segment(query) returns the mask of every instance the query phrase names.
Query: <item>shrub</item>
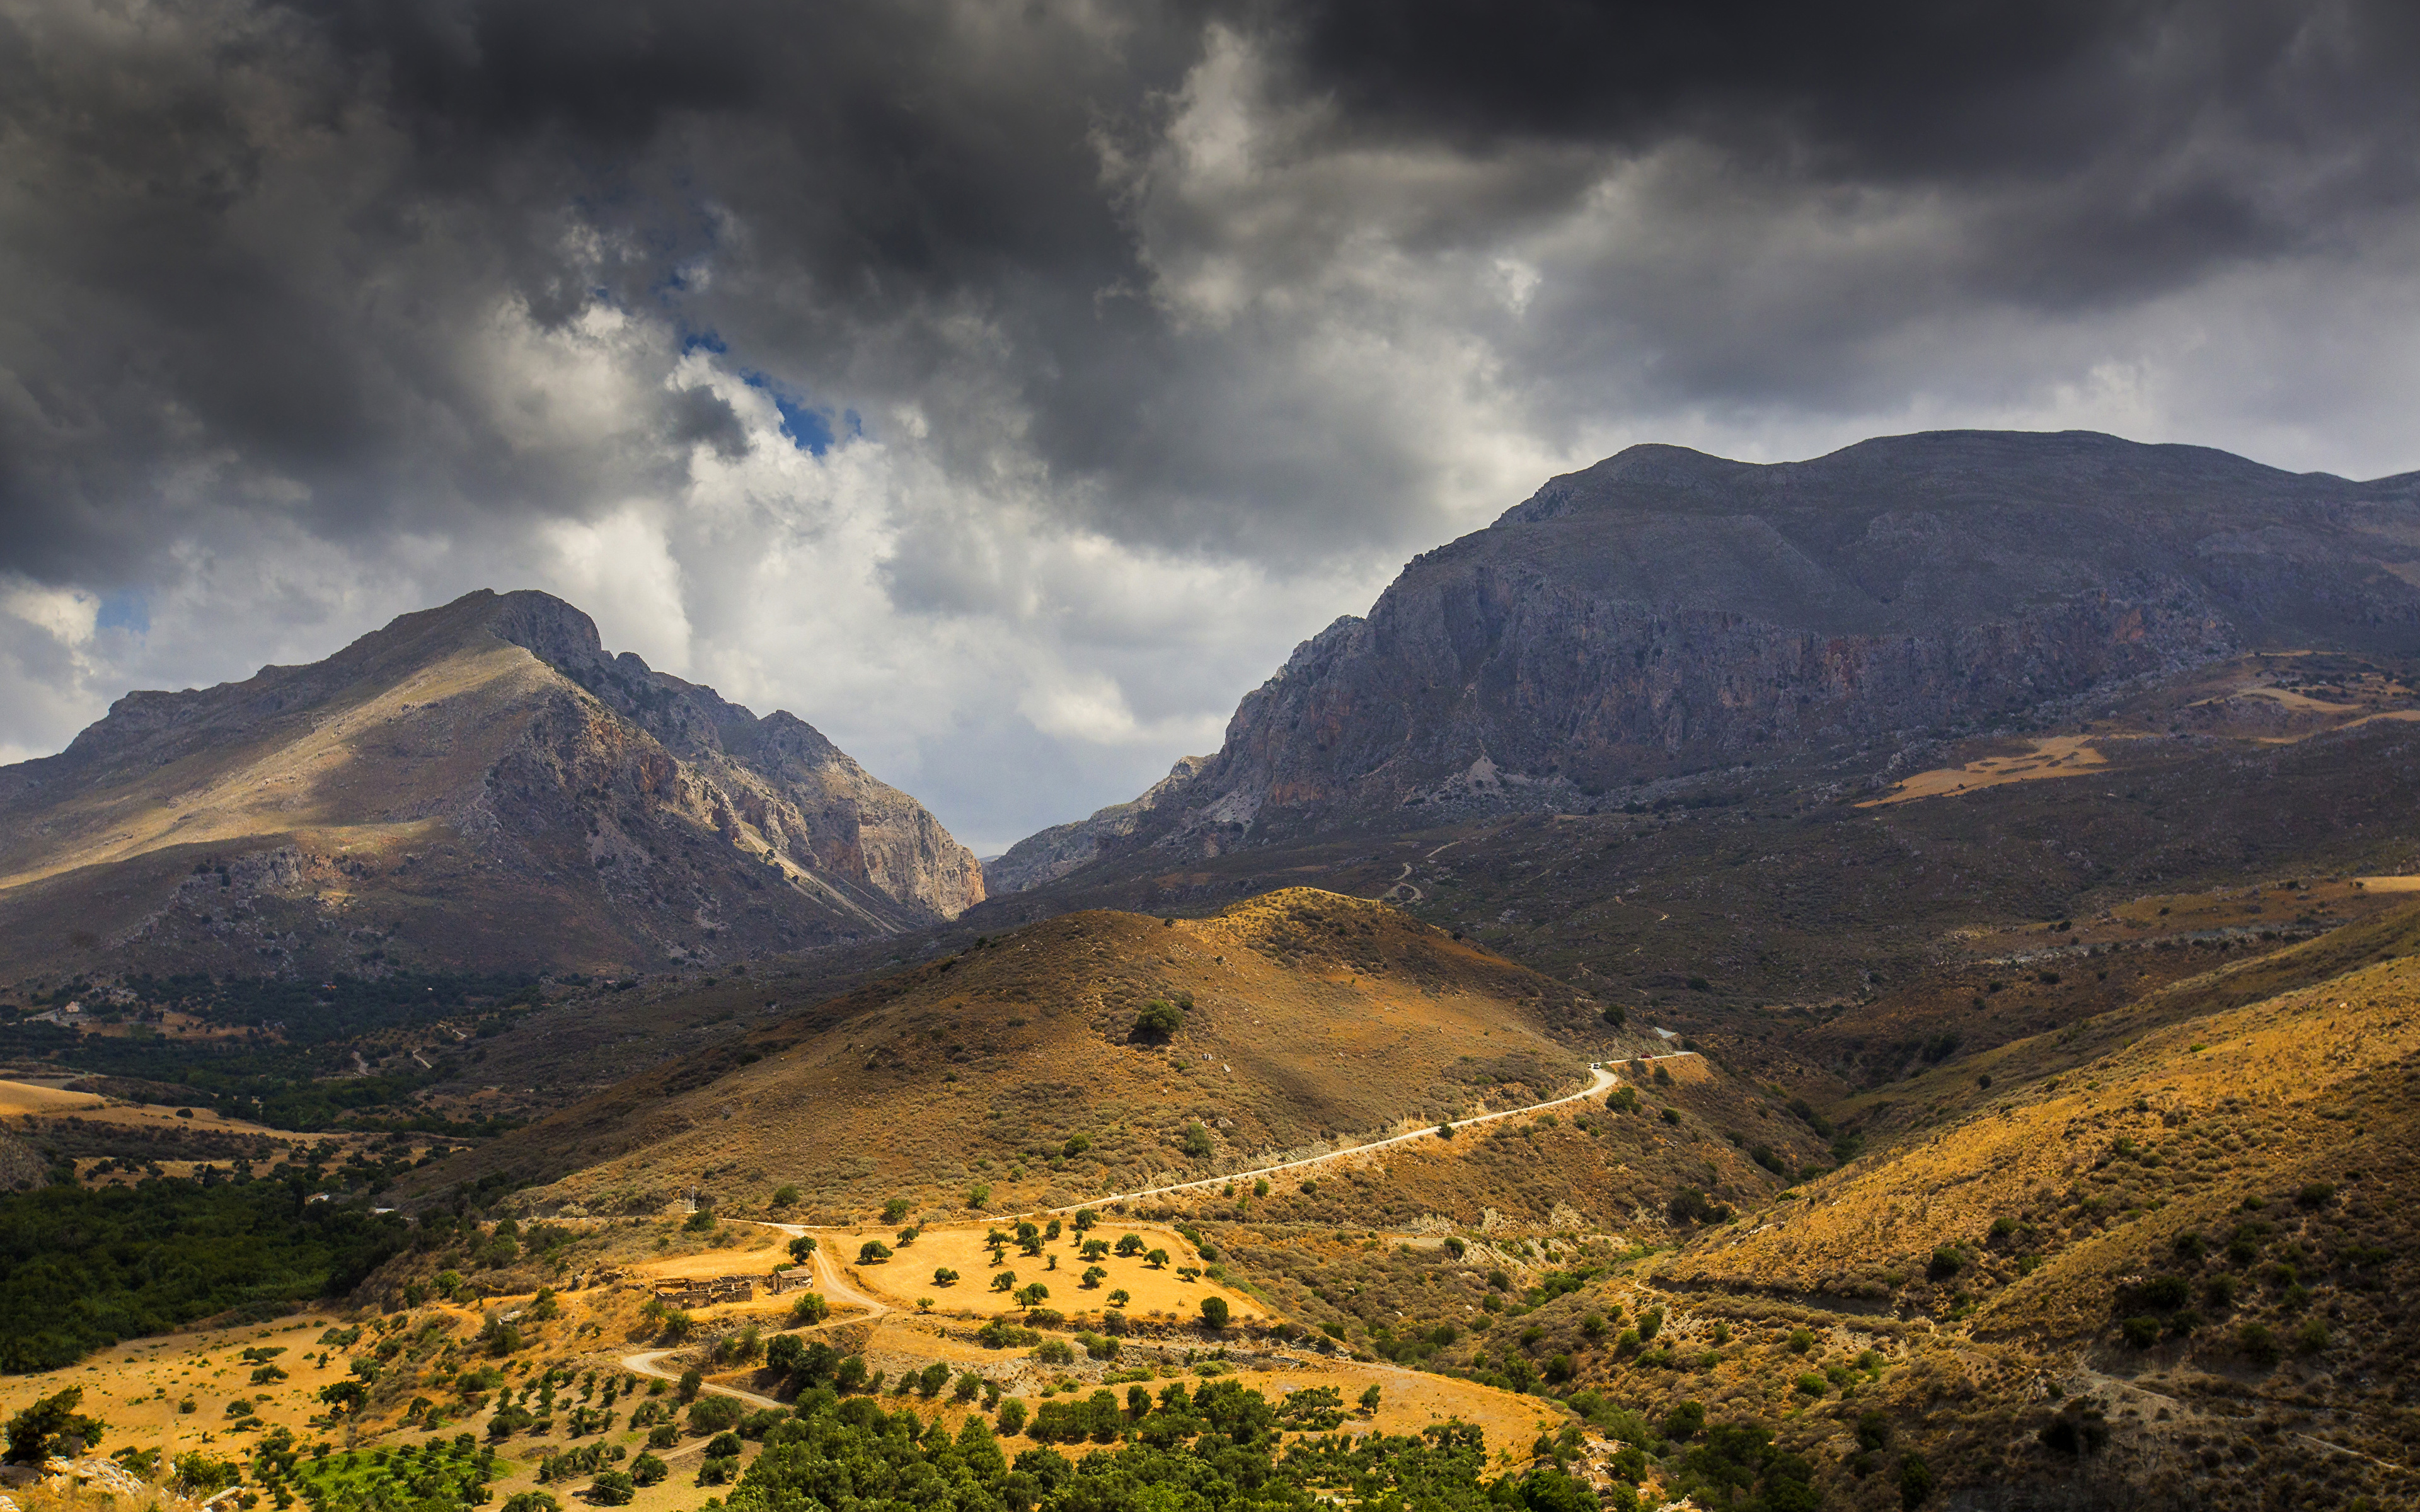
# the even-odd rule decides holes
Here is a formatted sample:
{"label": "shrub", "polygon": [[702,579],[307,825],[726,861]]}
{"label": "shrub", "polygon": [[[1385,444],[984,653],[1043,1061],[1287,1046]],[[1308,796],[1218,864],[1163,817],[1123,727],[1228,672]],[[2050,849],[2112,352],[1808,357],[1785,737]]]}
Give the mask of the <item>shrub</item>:
{"label": "shrub", "polygon": [[800,1295],[793,1304],[790,1314],[790,1321],[793,1326],[804,1326],[821,1322],[829,1317],[830,1309],[828,1301],[819,1293],[808,1292]]}
{"label": "shrub", "polygon": [[1902,1458],[1898,1482],[1902,1507],[1912,1512],[1931,1498],[1934,1486],[1934,1478],[1927,1463],[1920,1455],[1911,1452]]}
{"label": "shrub", "polygon": [[2265,1367],[2275,1364],[2281,1352],[2273,1332],[2258,1321],[2245,1321],[2239,1329],[2237,1338],[2238,1349],[2256,1364]]}
{"label": "shrub", "polygon": [[703,1386],[703,1374],[692,1367],[684,1371],[678,1379],[676,1389],[676,1398],[680,1403],[689,1404],[696,1399]]}
{"label": "shrub", "polygon": [[88,1447],[100,1443],[105,1427],[101,1420],[74,1412],[83,1396],[82,1387],[70,1387],[39,1399],[9,1419],[6,1427],[7,1458],[12,1462],[39,1464],[51,1456],[63,1453],[63,1441],[73,1437]]}
{"label": "shrub", "polygon": [[1965,1268],[1966,1262],[1964,1256],[1952,1246],[1945,1245],[1936,1247],[1928,1263],[1928,1275],[1936,1280],[1943,1280],[1955,1275]]}
{"label": "shrub", "polygon": [[1215,1296],[1208,1296],[1202,1299],[1200,1305],[1201,1315],[1205,1325],[1214,1330],[1223,1330],[1228,1326],[1230,1316],[1230,1306],[1224,1299]]}
{"label": "shrub", "polygon": [[736,1427],[742,1415],[742,1408],[736,1399],[721,1396],[701,1396],[690,1404],[688,1412],[688,1429],[691,1435],[700,1436],[721,1433]]}
{"label": "shrub", "polygon": [[933,1273],[933,1280],[937,1287],[947,1288],[955,1284],[960,1278],[959,1273],[953,1269],[943,1267],[937,1268]]}
{"label": "shrub", "polygon": [[1188,1157],[1197,1160],[1207,1160],[1214,1152],[1214,1147],[1208,1130],[1197,1120],[1186,1125],[1180,1137],[1180,1147]]}
{"label": "shrub", "polygon": [[1174,1004],[1163,999],[1152,999],[1146,1003],[1134,1021],[1133,1033],[1139,1039],[1164,1041],[1184,1026],[1184,1016]]}
{"label": "shrub", "polygon": [[634,1498],[636,1482],[633,1474],[619,1471],[609,1470],[597,1473],[587,1491],[590,1501],[600,1505],[624,1505]]}
{"label": "shrub", "polygon": [[1010,1437],[1019,1434],[1024,1428],[1028,1414],[1025,1403],[1019,1397],[1008,1396],[1001,1399],[997,1418],[997,1429],[1000,1435]]}
{"label": "shrub", "polygon": [[1702,1191],[1693,1187],[1683,1187],[1675,1193],[1668,1204],[1668,1210],[1675,1222],[1710,1225],[1728,1221],[1731,1214],[1730,1209],[1710,1199]]}
{"label": "shrub", "polygon": [[643,1451],[630,1463],[628,1476],[635,1486],[653,1486],[665,1479],[669,1472],[668,1462],[650,1452]]}
{"label": "shrub", "polygon": [[2162,1332],[2162,1321],[2157,1316],[2143,1315],[2123,1319],[2119,1327],[2125,1341],[2131,1348],[2140,1350],[2151,1348],[2158,1340]]}

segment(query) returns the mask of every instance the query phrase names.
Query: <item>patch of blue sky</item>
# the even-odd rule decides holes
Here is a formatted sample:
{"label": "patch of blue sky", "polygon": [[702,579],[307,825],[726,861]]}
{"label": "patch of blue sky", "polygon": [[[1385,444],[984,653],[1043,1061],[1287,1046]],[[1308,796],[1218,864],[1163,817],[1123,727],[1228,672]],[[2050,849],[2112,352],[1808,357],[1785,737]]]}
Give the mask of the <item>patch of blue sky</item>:
{"label": "patch of blue sky", "polygon": [[147,601],[141,593],[129,590],[108,594],[103,597],[97,611],[95,624],[98,630],[125,630],[138,636],[147,635],[150,626]]}
{"label": "patch of blue sky", "polygon": [[709,330],[684,330],[681,341],[681,353],[687,355],[702,350],[718,355],[727,354],[727,343],[716,331]]}
{"label": "patch of blue sky", "polygon": [[797,447],[815,456],[822,456],[836,440],[830,411],[814,409],[760,371],[741,375],[748,385],[764,391],[771,397],[781,419],[782,433]]}

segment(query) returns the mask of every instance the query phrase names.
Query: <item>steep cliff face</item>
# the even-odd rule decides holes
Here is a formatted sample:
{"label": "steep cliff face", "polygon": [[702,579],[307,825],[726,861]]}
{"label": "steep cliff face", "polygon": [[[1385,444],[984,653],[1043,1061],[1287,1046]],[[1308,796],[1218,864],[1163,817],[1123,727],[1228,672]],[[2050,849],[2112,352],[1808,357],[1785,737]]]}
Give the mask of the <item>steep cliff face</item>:
{"label": "steep cliff face", "polygon": [[903,904],[953,918],[984,896],[981,863],[911,797],[876,779],[812,726],[783,710],[759,717],[706,687],[652,670],[633,653],[607,656],[588,617],[546,594],[516,594],[504,599],[494,628],[499,637],[525,648],[597,698],[621,718],[652,735],[711,791],[704,810],[716,831],[733,839],[743,833],[769,853],[801,867],[847,875]]}
{"label": "steep cliff face", "polygon": [[952,918],[983,897],[979,863],[910,797],[876,780],[805,722],[780,711],[764,718],[627,655],[607,656],[585,614],[543,594],[477,594],[394,623],[326,660],[204,690],[130,694],[59,756],[0,769],[0,964],[133,964],[233,970],[335,969],[390,958],[464,966],[620,967],[876,938]]}
{"label": "steep cliff face", "polygon": [[[2281,472],[2210,449],[2144,446],[2093,434],[1938,433],[1869,441],[1809,462],[1758,466],[1664,446],[1640,446],[1549,484],[1490,527],[1413,561],[1365,618],[1339,620],[1240,703],[1222,749],[1115,835],[1087,829],[1097,852],[1143,843],[1196,853],[1273,841],[1462,798],[1573,808],[1657,777],[1967,729],[2120,680],[2177,671],[2257,646],[2409,654],[2420,641],[2420,475],[2365,483]],[[995,891],[1032,885],[1042,872],[994,866]]]}

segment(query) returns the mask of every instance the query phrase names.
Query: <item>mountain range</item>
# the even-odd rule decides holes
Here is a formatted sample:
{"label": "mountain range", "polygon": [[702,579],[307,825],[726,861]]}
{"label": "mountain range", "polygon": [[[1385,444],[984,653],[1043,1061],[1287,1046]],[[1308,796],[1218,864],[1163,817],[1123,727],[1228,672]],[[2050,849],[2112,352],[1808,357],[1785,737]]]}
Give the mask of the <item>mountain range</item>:
{"label": "mountain range", "polygon": [[[1525,1504],[1793,1507],[2386,1507],[2420,1502],[2420,1420],[2405,1409],[2420,1270],[2420,478],[2354,482],[2098,435],[1896,437],[1776,467],[1633,447],[1411,563],[1365,617],[1338,621],[1241,702],[1224,742],[1128,802],[1030,838],[987,866],[805,724],[606,654],[586,616],[544,594],[478,594],[397,621],[324,661],[198,692],[131,694],[61,755],[0,770],[0,1181],[53,1186],[0,1204],[245,1202],[263,1232],[376,1219],[397,1227],[335,1322],[380,1321],[376,1357],[262,1373],[255,1341],[323,1277],[266,1287],[249,1265],[210,1344],[107,1352],[102,1291],[202,1319],[116,1228],[41,1228],[85,1260],[0,1252],[0,1290],[36,1273],[75,1329],[0,1317],[0,1348],[43,1335],[44,1393],[73,1384],[173,1450],[204,1442],[155,1365],[251,1366],[259,1407],[316,1432],[348,1391],[347,1436],[551,1433],[529,1391],[691,1369],[700,1392],[814,1403],[765,1343],[853,1357],[898,1427],[912,1411],[962,1446],[1018,1436],[1004,1397],[1101,1402],[1143,1374],[1261,1388],[1299,1414],[1369,1396],[1370,1428],[1415,1435],[1467,1412]],[[648,1406],[617,1431],[608,1395],[527,1459],[540,1480],[680,1436]],[[705,1286],[799,1255],[812,1238],[810,1302]],[[461,1350],[549,1362],[491,1404]],[[691,1413],[690,1437],[726,1475],[751,1447]],[[1172,1429],[1132,1393],[1111,1437]],[[633,1485],[640,1512],[676,1512],[687,1485]]]}
{"label": "mountain range", "polygon": [[1153,850],[1164,860],[1298,841],[1346,827],[1409,827],[1480,810],[1589,812],[1653,795],[1660,781],[1757,766],[1838,761],[2052,711],[2081,698],[2258,651],[2316,649],[2402,657],[2420,650],[2420,473],[2366,482],[2285,472],[2204,447],[2143,445],[2092,433],[1943,432],[1874,440],[1807,462],[1750,465],[1667,445],[1640,445],[1548,484],[1490,526],[1413,560],[1365,617],[1340,618],[1239,703],[1218,753],[1186,760],[1139,799],[1029,838],[986,867],[993,894],[1019,892],[1111,857]]}

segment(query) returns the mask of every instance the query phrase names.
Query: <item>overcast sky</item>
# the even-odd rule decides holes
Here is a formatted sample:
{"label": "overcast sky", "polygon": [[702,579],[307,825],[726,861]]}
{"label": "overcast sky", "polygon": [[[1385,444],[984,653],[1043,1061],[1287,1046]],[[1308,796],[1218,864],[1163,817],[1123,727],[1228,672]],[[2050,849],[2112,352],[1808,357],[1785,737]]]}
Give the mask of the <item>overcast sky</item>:
{"label": "overcast sky", "polygon": [[985,853],[1146,786],[1180,754],[1213,750],[1236,699],[1335,615],[1362,610],[1406,557],[1484,523],[1544,480],[1643,440],[1765,461],[1815,455],[1867,436],[1948,425],[2099,429],[2365,478],[2420,467],[2420,8],[2404,0],[2028,0],[2024,3],[1152,5],[907,0],[534,0],[530,3],[0,0],[0,761],[54,751],[128,687],[197,686],[323,655],[392,616],[482,586],[547,588],[594,613],[610,647],[816,725]]}

